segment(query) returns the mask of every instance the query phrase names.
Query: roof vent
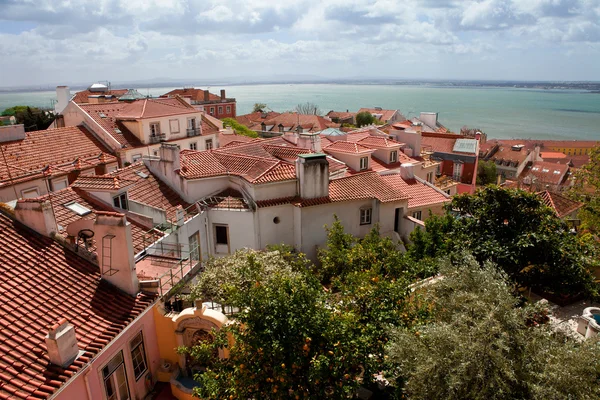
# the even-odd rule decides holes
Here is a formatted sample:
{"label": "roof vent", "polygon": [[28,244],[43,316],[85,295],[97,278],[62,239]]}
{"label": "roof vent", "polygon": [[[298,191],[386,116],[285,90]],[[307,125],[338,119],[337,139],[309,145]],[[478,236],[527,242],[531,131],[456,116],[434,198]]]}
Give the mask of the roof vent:
{"label": "roof vent", "polygon": [[74,327],[68,323],[67,319],[63,318],[56,324],[50,327],[45,339],[49,357],[51,363],[58,365],[64,368],[68,367],[71,364],[84,352],[79,350]]}
{"label": "roof vent", "polygon": [[524,147],[524,145],[522,144],[517,144],[519,145],[515,145],[511,146],[511,149],[514,151],[521,151]]}

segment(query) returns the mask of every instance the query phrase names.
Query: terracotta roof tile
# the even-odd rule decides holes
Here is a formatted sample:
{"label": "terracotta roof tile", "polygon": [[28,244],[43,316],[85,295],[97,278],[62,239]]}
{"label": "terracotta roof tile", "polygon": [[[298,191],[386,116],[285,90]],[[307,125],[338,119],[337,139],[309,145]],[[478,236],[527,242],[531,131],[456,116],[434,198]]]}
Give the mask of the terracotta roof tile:
{"label": "terracotta roof tile", "polygon": [[[45,171],[46,176],[66,174],[74,170],[92,168],[100,164],[116,162],[117,160],[101,142],[84,127],[76,126],[39,131],[27,132],[25,139],[0,143],[14,182],[38,178],[42,176],[42,170],[49,165],[50,169]],[[0,185],[10,185],[10,181],[7,167],[3,159],[0,163]]]}
{"label": "terracotta roof tile", "polygon": [[530,175],[536,178],[539,183],[543,183],[555,185],[559,185],[563,182],[569,171],[569,166],[565,164],[559,164],[547,162],[537,161],[532,164],[525,167],[522,173],[523,178]]}
{"label": "terracotta roof tile", "polygon": [[335,202],[340,201],[375,198],[382,202],[388,202],[402,200],[410,197],[399,188],[392,185],[375,172],[365,172],[367,173],[358,174],[330,181],[329,190],[329,196],[331,200]]}
{"label": "terracotta roof tile", "polygon": [[[5,216],[0,214],[0,285],[4,301],[0,305],[0,390],[0,398],[48,398],[96,355],[130,323],[154,302],[154,297],[142,294],[133,298],[101,279],[98,267],[64,248],[49,238],[44,237]],[[66,369],[49,363],[44,339],[49,325],[53,325],[65,317],[75,328],[78,344],[84,354]]]}
{"label": "terracotta roof tile", "polygon": [[279,132],[279,126],[290,128],[289,131],[293,131],[299,126],[309,131],[307,132],[318,132],[330,127],[338,128],[341,124],[337,124],[317,115],[312,115],[293,113],[283,113],[272,118],[257,122],[254,122],[247,126],[251,129],[256,130],[262,130],[261,124],[263,123],[267,126],[271,126],[267,131]]}
{"label": "terracotta roof tile", "polygon": [[331,144],[326,146],[323,150],[327,152],[336,152],[358,154],[365,154],[372,153],[373,150],[360,144],[356,143],[349,142],[343,141],[336,141]]}
{"label": "terracotta roof tile", "polygon": [[433,188],[415,179],[403,180],[400,174],[391,174],[387,175],[383,175],[382,179],[386,182],[409,196],[408,205],[409,209],[422,207],[430,205],[446,203],[451,201],[451,199]]}
{"label": "terracotta roof tile", "polygon": [[[363,112],[368,112],[373,115],[375,114],[380,115],[382,116],[378,118],[380,121],[386,122],[392,118],[396,112],[399,112],[396,110],[387,110],[372,108],[362,108],[358,110],[358,113]],[[401,114],[400,117],[401,119],[405,119],[404,118]]]}
{"label": "terracotta roof tile", "polygon": [[121,181],[132,182],[127,192],[129,199],[162,209],[166,211],[168,220],[176,220],[176,209],[179,204],[185,209],[189,208],[190,204],[184,201],[177,193],[148,170],[142,161],[118,170],[111,173],[109,177],[118,177]]}
{"label": "terracotta roof tile", "polygon": [[142,119],[163,117],[175,115],[199,113],[199,111],[181,99],[181,98],[174,98],[144,99],[126,103],[116,115],[116,118],[120,120]]}
{"label": "terracotta roof tile", "polygon": [[124,179],[118,176],[110,176],[106,175],[104,176],[82,176],[78,178],[74,183],[73,181],[72,187],[77,188],[88,190],[99,190],[116,191],[132,185],[136,182],[134,180]]}
{"label": "terracotta roof tile", "polygon": [[128,92],[128,89],[116,89],[105,92],[93,92],[86,90],[78,92],[73,96],[72,101],[78,104],[86,104],[89,102],[88,98],[90,95],[94,96],[98,96],[98,95],[106,97],[108,96],[109,101],[117,99]]}
{"label": "terracotta roof tile", "polygon": [[134,135],[123,125],[117,121],[117,115],[129,104],[122,102],[110,102],[112,103],[96,104],[88,104],[80,105],[80,108],[85,112],[109,134],[123,146],[132,148],[144,146],[143,145],[140,140]]}
{"label": "terracotta roof tile", "polygon": [[574,212],[583,207],[583,203],[578,202],[570,199],[558,193],[548,191],[544,191],[537,194],[542,198],[542,200],[547,206],[551,207],[559,218],[562,218]]}
{"label": "terracotta roof tile", "polygon": [[395,148],[399,148],[404,145],[404,143],[398,142],[390,138],[382,136],[369,136],[364,138],[357,141],[358,144],[368,147],[378,149]]}
{"label": "terracotta roof tile", "polygon": [[160,96],[161,98],[166,97],[170,97],[179,96],[189,98],[193,101],[201,104],[205,102],[205,92],[208,92],[208,103],[225,102],[229,102],[236,100],[231,98],[224,99],[227,101],[222,101],[220,96],[209,92],[202,89],[192,88],[184,88],[182,89],[175,89],[165,94]]}

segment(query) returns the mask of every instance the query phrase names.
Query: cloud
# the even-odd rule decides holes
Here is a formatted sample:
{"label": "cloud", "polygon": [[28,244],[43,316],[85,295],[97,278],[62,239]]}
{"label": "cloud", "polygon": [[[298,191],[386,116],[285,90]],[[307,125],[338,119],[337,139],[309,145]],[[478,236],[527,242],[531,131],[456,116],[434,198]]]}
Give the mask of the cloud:
{"label": "cloud", "polygon": [[[460,65],[465,76],[474,71],[489,70],[490,78],[502,78],[494,74],[521,70],[534,76],[537,71],[521,61],[529,57],[536,66],[550,54],[581,54],[585,49],[588,63],[600,63],[600,0],[321,0],[275,1],[269,0],[68,0],[0,0],[0,23],[10,27],[0,31],[0,53],[12,56],[0,58],[0,70],[13,71],[10,75],[0,74],[0,86],[17,83],[24,84],[36,79],[45,82],[59,79],[96,80],[99,72],[106,79],[118,80],[159,76],[210,78],[253,75],[257,70],[278,73],[309,73],[325,76],[355,76],[363,74],[383,74],[392,76],[397,72],[393,65],[403,65],[403,76],[422,76],[424,63],[441,62]],[[547,76],[564,72],[547,63]],[[492,59],[498,64],[496,71],[483,61]],[[24,65],[21,75],[15,65]]]}

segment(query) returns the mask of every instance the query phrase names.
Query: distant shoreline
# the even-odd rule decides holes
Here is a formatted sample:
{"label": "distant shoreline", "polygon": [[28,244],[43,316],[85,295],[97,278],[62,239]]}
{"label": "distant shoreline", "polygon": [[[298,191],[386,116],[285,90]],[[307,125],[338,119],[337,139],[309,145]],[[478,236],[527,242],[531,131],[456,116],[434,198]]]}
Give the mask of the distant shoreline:
{"label": "distant shoreline", "polygon": [[[441,81],[431,80],[417,81],[393,79],[385,80],[322,80],[256,81],[250,82],[246,81],[238,82],[231,81],[215,82],[193,82],[192,86],[189,81],[126,82],[116,82],[112,86],[116,88],[147,88],[196,86],[200,87],[209,86],[250,86],[273,85],[355,85],[375,86],[380,85],[389,86],[428,86],[438,88],[504,88],[550,90],[580,90],[587,93],[600,94],[600,82],[574,82],[514,81]],[[43,92],[55,90],[55,86],[24,87],[0,87],[0,93],[31,92]],[[70,85],[71,90],[85,90],[88,86],[80,85]]]}

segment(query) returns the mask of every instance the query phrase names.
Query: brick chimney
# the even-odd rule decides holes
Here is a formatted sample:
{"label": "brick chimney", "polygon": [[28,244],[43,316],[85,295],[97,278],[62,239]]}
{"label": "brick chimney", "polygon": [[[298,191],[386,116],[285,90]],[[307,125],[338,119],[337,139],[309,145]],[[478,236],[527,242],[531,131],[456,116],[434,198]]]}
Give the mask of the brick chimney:
{"label": "brick chimney", "polygon": [[220,93],[221,100],[225,100],[226,98],[226,92],[223,88],[222,90],[221,88]]}
{"label": "brick chimney", "polygon": [[48,333],[45,338],[49,359],[51,363],[66,368],[76,360],[80,353],[74,327],[68,323],[67,318],[63,318],[53,325],[49,327]]}
{"label": "brick chimney", "polygon": [[131,225],[127,222],[126,218],[123,214],[115,212],[105,212],[97,211],[93,228],[98,256],[98,262],[102,278],[109,282],[130,295],[135,296],[139,290],[139,282],[135,271],[134,254],[131,231]]}
{"label": "brick chimney", "polygon": [[304,199],[309,199],[325,197],[329,197],[329,166],[325,154],[316,153],[318,154],[303,154],[299,155],[296,161],[296,175],[298,182],[299,196]]}
{"label": "brick chimney", "polygon": [[204,101],[209,101],[209,92],[208,90],[204,90]]}

